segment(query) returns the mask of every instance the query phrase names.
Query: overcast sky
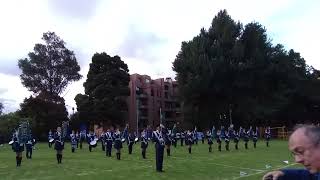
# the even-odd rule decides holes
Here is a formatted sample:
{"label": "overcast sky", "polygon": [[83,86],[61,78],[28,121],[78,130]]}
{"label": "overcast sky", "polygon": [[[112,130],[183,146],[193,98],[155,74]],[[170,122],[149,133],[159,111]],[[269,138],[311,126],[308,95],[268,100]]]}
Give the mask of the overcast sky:
{"label": "overcast sky", "polygon": [[96,52],[105,52],[111,56],[118,55],[128,64],[130,73],[148,74],[153,78],[166,77],[176,77],[172,69],[172,63],[180,48],[181,42],[190,40],[199,33],[202,27],[208,29],[214,16],[222,9],[226,9],[233,19],[244,24],[255,21],[266,27],[269,38],[273,39],[273,44],[281,43],[288,49],[293,49],[303,56],[308,64],[320,70],[320,63],[317,56],[320,39],[319,33],[320,25],[320,0],[314,0],[191,0],[84,0],[0,0],[0,100],[5,106],[4,112],[16,111],[24,98],[32,95],[22,86],[19,76],[21,72],[17,65],[18,59],[26,58],[28,53],[33,50],[35,43],[41,43],[42,33],[49,31],[53,31],[65,41],[68,48],[74,51],[81,68],[81,73],[85,78],[70,85],[63,94],[70,113],[71,107],[76,107],[74,100],[75,95],[84,91],[82,85],[85,80],[92,55]]}

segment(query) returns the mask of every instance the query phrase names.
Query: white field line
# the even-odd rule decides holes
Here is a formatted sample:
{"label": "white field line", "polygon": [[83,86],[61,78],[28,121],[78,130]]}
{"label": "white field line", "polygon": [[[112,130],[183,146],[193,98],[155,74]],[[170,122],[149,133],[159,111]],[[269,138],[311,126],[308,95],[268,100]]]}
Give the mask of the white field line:
{"label": "white field line", "polygon": [[212,164],[220,166],[228,167],[242,169],[250,170],[255,171],[261,172],[265,170],[255,169],[242,167],[229,165],[221,164],[217,163],[213,163],[210,162],[206,164]]}
{"label": "white field line", "polygon": [[233,178],[233,180],[240,179],[241,178],[253,176],[259,174],[266,172],[275,170],[280,169],[281,169],[294,165],[298,164],[297,163],[293,163],[288,165],[280,167],[279,167],[269,170],[263,170],[263,171],[251,174],[250,174],[243,176]]}
{"label": "white field line", "polygon": [[[210,162],[206,163],[207,164],[211,164],[219,166],[230,167],[232,168],[243,169],[255,171],[261,172],[265,170],[257,169],[255,169],[242,167],[229,165],[222,164]],[[186,159],[175,157],[174,156],[175,159],[186,160]]]}

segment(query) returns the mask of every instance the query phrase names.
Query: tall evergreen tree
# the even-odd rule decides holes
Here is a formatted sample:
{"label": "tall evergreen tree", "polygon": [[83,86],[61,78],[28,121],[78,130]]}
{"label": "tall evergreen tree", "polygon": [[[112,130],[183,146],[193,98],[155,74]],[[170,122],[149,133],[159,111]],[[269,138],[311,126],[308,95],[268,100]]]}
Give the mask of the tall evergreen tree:
{"label": "tall evergreen tree", "polygon": [[130,79],[128,67],[121,59],[119,56],[112,57],[104,53],[95,53],[92,58],[92,63],[90,63],[90,68],[88,73],[86,82],[84,84],[85,91],[85,95],[79,94],[74,98],[77,104],[80,119],[87,119],[91,121],[91,123],[98,123],[103,122],[121,125],[124,124],[128,109],[126,99],[130,92],[129,87],[129,83]]}
{"label": "tall evergreen tree", "polygon": [[[173,69],[177,74],[177,79],[185,110],[185,119],[203,128],[213,124],[218,125],[229,125],[229,115],[231,111],[234,119],[233,123],[237,125],[261,125],[274,120],[283,120],[278,122],[282,124],[289,124],[289,117],[284,117],[284,113],[288,113],[294,104],[303,109],[309,109],[305,106],[312,101],[315,107],[320,106],[320,101],[311,100],[311,97],[319,96],[319,93],[305,94],[306,89],[301,87],[309,87],[309,85],[319,83],[319,75],[317,70],[306,65],[304,59],[296,52],[292,50],[287,52],[280,44],[273,46],[270,39],[268,39],[265,28],[257,22],[250,23],[242,27],[241,22],[236,22],[229,16],[225,10],[221,10],[212,20],[211,26],[208,30],[202,29],[199,34],[190,41],[186,42],[182,42],[181,49],[173,63]],[[305,114],[306,112],[300,110],[296,113]],[[301,103],[299,100],[304,99]]]}

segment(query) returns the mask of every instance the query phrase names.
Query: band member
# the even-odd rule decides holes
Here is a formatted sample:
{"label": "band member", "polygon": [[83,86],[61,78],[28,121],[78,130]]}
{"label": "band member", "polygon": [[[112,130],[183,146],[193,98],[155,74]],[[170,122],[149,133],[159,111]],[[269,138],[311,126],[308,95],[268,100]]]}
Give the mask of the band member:
{"label": "band member", "polygon": [[188,151],[190,155],[191,153],[191,151],[192,145],[194,141],[194,135],[190,132],[192,131],[188,130],[186,136],[186,144],[188,147]]}
{"label": "band member", "polygon": [[130,154],[132,154],[133,145],[135,142],[135,135],[133,133],[129,133],[127,140],[128,148],[129,155]]}
{"label": "band member", "polygon": [[153,132],[153,139],[155,143],[156,155],[156,168],[157,172],[163,172],[163,165],[164,147],[165,145],[162,133],[162,130],[160,130],[164,127],[161,123],[157,128],[156,131]]}
{"label": "band member", "polygon": [[26,147],[26,158],[28,159],[32,159],[32,151],[34,143],[34,142],[33,138],[29,138],[25,145]]}
{"label": "band member", "polygon": [[221,136],[221,131],[219,130],[218,129],[216,139],[218,145],[218,149],[221,153],[221,145],[222,141]]}
{"label": "band member", "polygon": [[54,148],[56,151],[57,152],[56,157],[59,165],[60,164],[62,163],[63,151],[64,147],[64,143],[62,135],[61,127],[58,127],[57,130],[54,135],[55,145],[54,143]]}
{"label": "band member", "polygon": [[185,134],[182,130],[180,136],[180,143],[182,147],[184,144],[185,138]]}
{"label": "band member", "polygon": [[92,148],[95,148],[97,145],[96,137],[94,133],[95,132],[91,132],[87,135],[88,139],[89,151],[92,152]]}
{"label": "band member", "polygon": [[76,135],[73,130],[71,135],[70,133],[71,148],[72,153],[74,153],[76,148],[77,148],[77,140]]}
{"label": "band member", "polygon": [[81,132],[80,130],[80,149],[82,149],[82,144],[86,139],[86,130],[82,130]]}
{"label": "band member", "polygon": [[216,130],[214,125],[211,130],[212,139],[213,141],[216,137]]}
{"label": "band member", "polygon": [[208,130],[206,134],[209,147],[209,152],[212,152],[212,146],[213,142],[212,135],[210,130]]}
{"label": "band member", "polygon": [[48,144],[49,148],[51,148],[54,141],[53,134],[50,128],[48,135]]}
{"label": "band member", "polygon": [[238,150],[238,144],[240,139],[240,135],[239,134],[241,133],[239,133],[234,130],[234,134],[233,132],[234,136],[235,149]]}
{"label": "band member", "polygon": [[225,142],[225,147],[228,152],[229,150],[229,146],[230,138],[229,133],[227,130],[225,133],[225,140],[224,138]]}
{"label": "band member", "polygon": [[113,139],[112,133],[110,129],[109,128],[105,134],[104,139],[105,137],[105,142],[104,140],[105,144],[106,148],[105,147],[106,151],[106,156],[111,157],[111,153],[113,140],[112,137]]}
{"label": "band member", "polygon": [[248,149],[249,133],[251,132],[249,132],[250,130],[246,132],[247,131],[243,130],[243,137],[245,144],[245,149]]}
{"label": "band member", "polygon": [[146,150],[148,146],[147,131],[148,130],[143,130],[143,132],[141,134],[141,143],[142,155],[143,159],[146,159]]}
{"label": "band member", "polygon": [[105,151],[105,136],[104,138],[105,134],[106,133],[102,132],[100,138],[99,138],[101,142],[102,150],[103,151]]}
{"label": "band member", "polygon": [[118,160],[122,159],[121,158],[121,150],[122,146],[121,135],[119,128],[117,128],[114,134],[114,141],[115,139],[114,147],[116,150],[116,155]]}
{"label": "band member", "polygon": [[193,137],[193,140],[196,145],[198,145],[198,137],[197,128],[196,125],[192,133]]}
{"label": "band member", "polygon": [[269,147],[269,143],[271,136],[271,131],[269,125],[265,130],[265,136],[266,142],[266,146]]}
{"label": "band member", "polygon": [[76,135],[77,147],[78,148],[79,148],[80,136],[80,135],[77,130],[75,137]]}
{"label": "band member", "polygon": [[253,132],[253,139],[252,137],[254,148],[256,148],[256,144],[258,139],[258,131],[257,130]]}
{"label": "band member", "polygon": [[205,133],[203,132],[202,131],[201,136],[202,144],[204,144],[205,138]]}
{"label": "band member", "polygon": [[12,148],[15,153],[16,151],[16,166],[19,167],[21,166],[22,158],[22,153],[24,150],[24,144],[19,142],[18,138],[18,134],[16,131],[13,135],[13,141]]}
{"label": "band member", "polygon": [[252,126],[250,126],[248,131],[247,132],[249,138],[252,138],[253,134],[253,130]]}
{"label": "band member", "polygon": [[225,128],[224,126],[221,126],[220,131],[220,135],[219,135],[222,141],[223,139],[224,141],[225,135],[225,131],[226,133]]}
{"label": "band member", "polygon": [[177,139],[178,141],[177,136],[177,128],[175,123],[174,125],[171,132],[171,137],[172,143],[174,146],[175,148],[177,145]]}
{"label": "band member", "polygon": [[[150,125],[148,125],[147,128],[146,132],[147,130],[147,137],[148,141],[149,141],[153,139],[153,131]],[[154,141],[152,141],[152,142],[153,142]]]}
{"label": "band member", "polygon": [[165,146],[167,154],[167,156],[170,156],[171,149],[170,149],[172,141],[171,139],[171,135],[168,130],[168,129],[163,126],[162,129],[161,127],[163,137],[165,142]]}

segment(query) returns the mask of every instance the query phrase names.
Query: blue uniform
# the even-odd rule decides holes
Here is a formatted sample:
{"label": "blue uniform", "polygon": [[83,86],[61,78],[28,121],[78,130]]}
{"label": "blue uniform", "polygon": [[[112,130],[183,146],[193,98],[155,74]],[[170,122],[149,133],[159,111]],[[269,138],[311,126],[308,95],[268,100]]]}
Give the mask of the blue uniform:
{"label": "blue uniform", "polygon": [[229,133],[225,133],[225,147],[228,152],[229,150],[229,146],[230,138]]}
{"label": "blue uniform", "polygon": [[266,128],[265,132],[266,146],[269,147],[269,142],[271,138],[271,132],[269,127],[267,128]]}
{"label": "blue uniform", "polygon": [[114,141],[115,139],[114,148],[118,150],[119,150],[123,147],[122,144],[120,134],[121,133],[117,132],[115,133],[114,134]]}
{"label": "blue uniform", "polygon": [[162,133],[163,132],[155,131],[153,133],[154,140],[153,138],[154,142],[155,140],[156,157],[156,169],[158,172],[162,172],[163,164],[164,148],[165,145]]}
{"label": "blue uniform", "polygon": [[32,157],[33,142],[33,139],[32,138],[30,139],[26,142],[26,155],[27,159],[31,159]]}
{"label": "blue uniform", "polygon": [[24,150],[24,144],[23,143],[19,143],[18,140],[18,138],[14,137],[13,141],[14,141],[12,145],[12,148],[14,152],[19,153],[23,152]]}
{"label": "blue uniform", "polygon": [[234,137],[235,149],[238,150],[238,143],[240,139],[240,137],[239,133],[237,133],[234,129],[233,135],[234,133]]}
{"label": "blue uniform", "polygon": [[135,139],[135,135],[131,133],[130,133],[127,139],[128,149],[129,154],[132,154],[132,150]]}
{"label": "blue uniform", "polygon": [[116,156],[117,154],[117,159],[120,160],[121,158],[121,153],[120,151],[123,146],[122,145],[121,136],[120,131],[116,131],[114,134],[114,147],[117,151]]}
{"label": "blue uniform", "polygon": [[303,169],[282,169],[284,170],[280,170],[284,173],[284,176],[281,177],[280,180],[320,180],[320,173],[312,174],[307,170]]}
{"label": "blue uniform", "polygon": [[252,141],[253,139],[254,148],[256,148],[256,144],[258,140],[258,132],[256,131],[257,132],[253,132],[253,136]]}
{"label": "blue uniform", "polygon": [[71,140],[71,147],[72,153],[74,153],[76,148],[77,148],[77,139],[75,134],[71,134],[70,136]]}
{"label": "blue uniform", "polygon": [[142,156],[145,160],[146,157],[146,150],[148,146],[148,140],[146,131],[143,131],[141,135],[141,142]]}
{"label": "blue uniform", "polygon": [[[51,129],[48,134],[48,145],[50,149],[52,146],[53,141],[51,140],[55,140],[54,139]],[[50,143],[50,141],[51,141],[51,142]]]}
{"label": "blue uniform", "polygon": [[113,140],[112,136],[112,132],[108,130],[105,134],[104,136],[105,140],[104,140],[106,148],[106,156],[111,157],[112,144]]}
{"label": "blue uniform", "polygon": [[247,134],[244,130],[243,132],[243,139],[245,143],[245,149],[248,149],[249,133],[250,133],[248,130]]}
{"label": "blue uniform", "polygon": [[55,145],[54,143],[54,149],[58,151],[62,151],[64,148],[64,141],[63,141],[61,133],[57,132],[54,134]]}

